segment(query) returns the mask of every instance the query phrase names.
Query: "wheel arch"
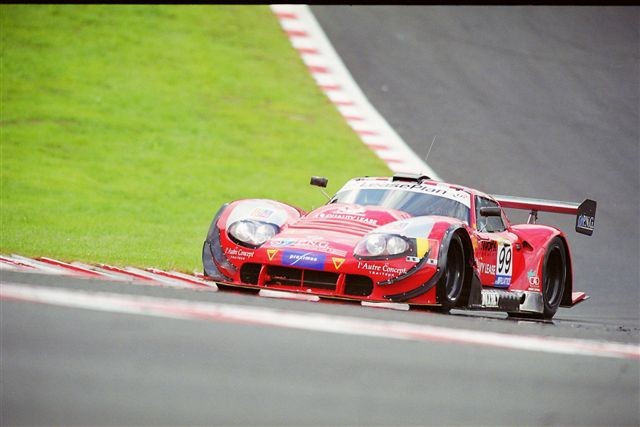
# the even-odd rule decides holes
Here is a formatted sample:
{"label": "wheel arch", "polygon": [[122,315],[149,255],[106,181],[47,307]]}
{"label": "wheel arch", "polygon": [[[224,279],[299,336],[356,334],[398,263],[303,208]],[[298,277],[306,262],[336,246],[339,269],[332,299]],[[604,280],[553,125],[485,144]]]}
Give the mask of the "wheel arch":
{"label": "wheel arch", "polygon": [[457,307],[464,307],[468,305],[471,292],[472,283],[474,271],[473,267],[475,262],[474,257],[474,250],[470,235],[466,229],[462,227],[458,227],[452,234],[452,236],[455,234],[459,236],[462,242],[465,259],[465,273],[462,294],[458,302]]}
{"label": "wheel arch", "polygon": [[572,306],[573,279],[573,275],[572,260],[567,239],[563,234],[558,234],[557,237],[560,238],[564,245],[565,256],[566,266],[566,273],[565,286],[561,301],[560,306]]}

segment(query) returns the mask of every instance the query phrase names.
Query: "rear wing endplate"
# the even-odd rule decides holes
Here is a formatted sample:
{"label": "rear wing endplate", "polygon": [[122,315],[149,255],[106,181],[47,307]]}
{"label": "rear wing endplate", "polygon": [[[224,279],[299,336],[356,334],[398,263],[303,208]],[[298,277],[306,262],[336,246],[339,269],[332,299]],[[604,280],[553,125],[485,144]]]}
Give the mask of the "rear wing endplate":
{"label": "rear wing endplate", "polygon": [[537,212],[540,211],[563,214],[576,215],[576,223],[575,228],[576,232],[590,236],[593,234],[595,223],[595,218],[597,202],[589,199],[584,200],[581,204],[568,202],[518,197],[498,195],[493,195],[494,199],[504,208],[508,208],[526,210],[530,210],[529,223],[535,223],[537,219]]}

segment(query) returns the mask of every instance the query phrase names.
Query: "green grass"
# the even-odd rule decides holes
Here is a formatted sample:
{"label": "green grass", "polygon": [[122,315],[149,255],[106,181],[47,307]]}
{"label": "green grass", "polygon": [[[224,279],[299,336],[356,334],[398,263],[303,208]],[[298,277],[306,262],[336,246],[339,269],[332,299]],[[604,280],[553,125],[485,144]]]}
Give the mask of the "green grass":
{"label": "green grass", "polygon": [[359,141],[323,93],[318,88],[267,6],[49,5],[1,5],[1,100],[0,109],[1,175],[1,252],[121,265],[152,266],[186,271],[201,270],[200,250],[211,219],[221,204],[237,198],[273,198],[308,209],[324,203],[324,197],[308,184],[310,174],[330,177],[330,192],[354,175],[389,175],[389,169]]}

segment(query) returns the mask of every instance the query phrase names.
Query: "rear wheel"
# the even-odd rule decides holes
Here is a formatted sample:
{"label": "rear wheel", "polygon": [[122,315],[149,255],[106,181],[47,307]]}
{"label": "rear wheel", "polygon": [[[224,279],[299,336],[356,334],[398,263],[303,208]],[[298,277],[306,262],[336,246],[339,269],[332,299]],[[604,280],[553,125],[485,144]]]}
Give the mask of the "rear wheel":
{"label": "rear wheel", "polygon": [[543,270],[542,284],[542,288],[544,307],[543,318],[550,319],[554,316],[561,302],[565,287],[567,273],[566,260],[566,250],[564,242],[559,237],[555,237],[550,243],[546,251]]}
{"label": "rear wheel", "polygon": [[441,305],[441,311],[446,312],[457,305],[463,293],[465,274],[465,254],[463,244],[459,234],[454,234],[451,238],[447,254],[447,261],[444,273],[442,277],[436,285],[438,301]]}

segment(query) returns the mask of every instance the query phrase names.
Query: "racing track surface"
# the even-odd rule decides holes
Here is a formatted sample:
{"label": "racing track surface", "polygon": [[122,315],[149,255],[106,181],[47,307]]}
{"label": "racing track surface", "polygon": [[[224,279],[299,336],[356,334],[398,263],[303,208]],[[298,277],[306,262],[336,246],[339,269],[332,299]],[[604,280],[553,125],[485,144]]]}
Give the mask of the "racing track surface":
{"label": "racing track surface", "polygon": [[[424,157],[434,136],[438,137],[427,162],[444,179],[491,193],[581,202],[585,197],[597,200],[596,230],[592,238],[574,233],[575,218],[539,213],[539,222],[560,226],[567,233],[574,258],[575,288],[587,292],[593,299],[571,310],[560,309],[559,318],[638,326],[640,313],[640,224],[637,217],[640,206],[639,110],[640,100],[640,8],[612,7],[315,7],[313,12],[361,88],[387,121],[420,156]],[[526,211],[510,217],[526,223]]]}
{"label": "racing track surface", "polygon": [[[638,227],[635,215],[638,205],[638,9],[593,9],[313,7],[314,13],[366,94],[402,136],[421,153],[436,133],[439,137],[428,162],[443,178],[496,193],[571,200],[583,194],[599,201],[595,235],[591,238],[569,234],[576,259],[576,281],[593,299],[573,309],[560,311],[554,324],[510,321],[499,315],[456,312],[453,316],[372,309],[348,304],[328,304],[266,299],[239,293],[203,292],[1,271],[3,284],[31,284],[54,290],[108,292],[126,296],[137,295],[391,321],[448,328],[638,344]],[[248,323],[174,319],[26,303],[4,299],[0,310],[2,371],[0,425],[639,425],[639,361],[635,360],[518,350],[431,341],[416,341],[262,326]],[[570,230],[571,221],[548,216]]]}

